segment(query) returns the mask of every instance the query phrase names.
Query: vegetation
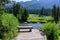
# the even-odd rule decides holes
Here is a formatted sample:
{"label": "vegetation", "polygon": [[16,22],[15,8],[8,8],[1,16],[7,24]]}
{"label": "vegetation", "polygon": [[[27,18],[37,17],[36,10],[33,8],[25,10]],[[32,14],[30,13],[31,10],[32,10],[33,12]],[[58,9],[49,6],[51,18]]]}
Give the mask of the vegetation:
{"label": "vegetation", "polygon": [[[15,3],[13,5],[13,9],[12,7],[13,11],[12,9],[13,13],[12,11],[13,14],[6,13],[9,11],[6,12],[3,7],[4,7],[5,3],[4,5],[0,4],[0,39],[5,40],[12,40],[16,35],[17,37],[18,32],[18,28],[17,30],[18,24],[18,20],[21,21],[21,20],[26,21],[29,15],[27,14],[29,14],[28,10],[20,6],[19,4]],[[9,1],[7,0],[8,1],[4,0],[0,0],[1,4],[2,2],[7,3]]]}
{"label": "vegetation", "polygon": [[46,33],[47,40],[58,40],[59,38],[60,30],[60,26],[59,28],[60,23],[58,23],[59,21],[59,16],[60,10],[58,6],[57,8],[55,4],[52,9],[52,13],[53,21],[52,22],[50,21],[47,23],[43,25],[44,26],[39,29],[41,30],[45,33]]}
{"label": "vegetation", "polygon": [[42,8],[40,13],[39,16],[43,16],[46,15],[46,9],[44,8]]}
{"label": "vegetation", "polygon": [[[5,8],[3,8],[6,2],[7,4],[9,0],[0,0],[0,39],[5,40],[12,40],[16,35],[17,37],[18,31],[17,26],[18,28],[18,22],[17,18],[12,15],[14,14],[10,14],[4,11],[7,11],[3,9]],[[4,3],[4,4],[1,3],[5,2]]]}
{"label": "vegetation", "polygon": [[27,9],[24,9],[24,12],[23,12],[21,17],[21,21],[26,21],[29,16],[29,13]]}
{"label": "vegetation", "polygon": [[0,0],[0,3],[4,2],[7,3],[10,1],[8,0]]}
{"label": "vegetation", "polygon": [[14,3],[13,8],[13,14],[15,17],[19,16],[17,15],[21,13],[19,12],[20,10],[20,5],[15,3]]}
{"label": "vegetation", "polygon": [[18,20],[15,18],[17,17],[15,17],[11,14],[7,14],[5,13],[1,15],[0,18],[0,39],[5,40],[12,40],[12,38],[16,36],[18,32],[17,26],[18,28]]}
{"label": "vegetation", "polygon": [[45,24],[43,25],[45,26],[41,27],[40,31],[41,29],[45,34],[46,32],[47,40],[58,40],[59,36],[59,29],[60,31],[59,26],[58,27],[56,23],[52,23],[50,22]]}
{"label": "vegetation", "polygon": [[[60,23],[58,23],[60,21],[60,17],[59,17],[60,16],[59,14],[60,14],[60,8],[55,5],[53,6],[53,8],[52,8],[52,14],[50,15],[52,17],[52,21],[49,20],[48,18],[49,22],[46,23],[43,25],[43,27],[40,28],[40,30],[42,30],[43,32],[46,33],[47,40],[58,40],[59,39],[59,35],[60,35],[60,27],[59,27]],[[42,10],[42,11],[44,11]],[[46,11],[45,11],[46,12]],[[41,12],[42,13],[42,12]],[[45,14],[45,13],[44,13]],[[52,16],[51,15],[52,15]],[[46,17],[45,18],[46,18]]]}
{"label": "vegetation", "polygon": [[58,23],[59,17],[58,19],[59,11],[59,6],[57,9],[56,5],[54,5],[52,11],[52,15],[54,18],[55,23]]}
{"label": "vegetation", "polygon": [[50,16],[40,16],[37,14],[29,14],[29,16],[27,22],[38,22],[45,23],[51,21],[53,21],[53,18]]}
{"label": "vegetation", "polygon": [[29,14],[28,10],[20,6],[20,4],[14,3],[13,8],[13,14],[16,18],[17,17],[18,20],[21,21],[26,21],[29,15],[27,14]]}

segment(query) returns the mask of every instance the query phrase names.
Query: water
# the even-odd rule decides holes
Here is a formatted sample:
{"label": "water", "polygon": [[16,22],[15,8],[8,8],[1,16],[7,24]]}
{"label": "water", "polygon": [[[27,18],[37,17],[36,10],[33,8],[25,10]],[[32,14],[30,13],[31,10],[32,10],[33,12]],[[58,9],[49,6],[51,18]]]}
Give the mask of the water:
{"label": "water", "polygon": [[39,23],[21,23],[20,26],[32,26],[33,28],[37,28],[37,29],[41,27],[42,27],[43,24]]}

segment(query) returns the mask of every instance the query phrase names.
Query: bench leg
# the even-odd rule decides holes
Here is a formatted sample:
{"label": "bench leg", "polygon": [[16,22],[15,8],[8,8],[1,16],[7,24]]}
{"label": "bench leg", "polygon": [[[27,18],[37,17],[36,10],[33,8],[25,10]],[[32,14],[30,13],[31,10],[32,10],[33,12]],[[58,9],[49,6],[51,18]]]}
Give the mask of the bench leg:
{"label": "bench leg", "polygon": [[33,31],[31,30],[30,28],[29,32]]}
{"label": "bench leg", "polygon": [[18,32],[20,32],[20,29],[18,29]]}

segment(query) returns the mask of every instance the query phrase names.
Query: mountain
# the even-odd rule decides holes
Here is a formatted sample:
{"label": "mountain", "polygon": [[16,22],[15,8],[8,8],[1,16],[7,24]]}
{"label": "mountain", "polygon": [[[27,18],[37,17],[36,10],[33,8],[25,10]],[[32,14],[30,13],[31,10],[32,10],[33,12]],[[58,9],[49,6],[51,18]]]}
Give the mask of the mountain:
{"label": "mountain", "polygon": [[39,9],[43,7],[46,8],[52,8],[54,4],[55,4],[55,5],[60,7],[60,0],[31,0],[33,1],[22,2],[18,2],[24,7],[30,9]]}
{"label": "mountain", "polygon": [[[30,9],[41,9],[43,7],[47,9],[48,8],[52,8],[54,4],[55,4],[55,5],[60,7],[60,0],[31,0],[33,1],[28,1],[24,2],[22,1],[17,3],[24,7]],[[7,5],[6,3],[6,7],[10,7],[11,8],[12,7],[12,3],[8,3]]]}

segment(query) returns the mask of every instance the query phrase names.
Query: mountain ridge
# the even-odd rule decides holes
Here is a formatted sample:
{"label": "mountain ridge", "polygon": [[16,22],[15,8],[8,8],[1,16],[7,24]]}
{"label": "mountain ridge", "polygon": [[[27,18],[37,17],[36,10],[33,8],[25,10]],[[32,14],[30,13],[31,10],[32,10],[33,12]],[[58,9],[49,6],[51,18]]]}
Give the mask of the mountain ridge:
{"label": "mountain ridge", "polygon": [[[60,7],[60,0],[48,0],[44,1],[46,0],[42,0],[36,1],[38,0],[33,0],[31,1],[24,2],[22,3],[20,2],[21,5],[26,8],[30,9],[38,9],[38,7],[40,8],[44,7],[45,8],[52,8],[54,4],[55,5]],[[37,6],[38,4],[39,6]],[[36,8],[34,7],[36,6]],[[35,4],[36,4],[36,5],[35,5]]]}
{"label": "mountain ridge", "polygon": [[[60,0],[31,0],[33,1],[28,1],[24,2],[22,1],[17,3],[19,4],[23,7],[25,8],[32,9],[41,9],[42,7],[48,9],[48,8],[52,8],[54,4],[55,4],[55,5],[60,7]],[[10,7],[11,8],[13,3],[9,3],[5,6],[8,8]]]}

